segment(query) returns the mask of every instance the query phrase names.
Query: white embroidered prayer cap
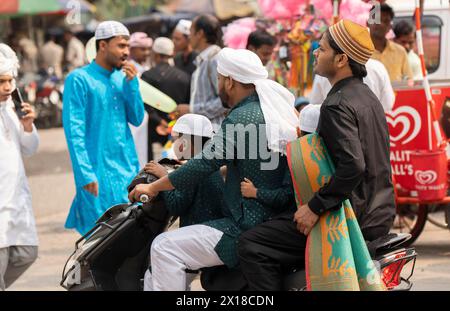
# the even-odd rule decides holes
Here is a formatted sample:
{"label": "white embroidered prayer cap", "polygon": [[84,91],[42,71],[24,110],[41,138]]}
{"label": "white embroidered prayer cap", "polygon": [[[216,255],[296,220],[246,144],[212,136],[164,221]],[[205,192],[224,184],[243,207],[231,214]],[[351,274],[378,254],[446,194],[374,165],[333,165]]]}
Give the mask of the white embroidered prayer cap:
{"label": "white embroidered prayer cap", "polygon": [[177,120],[171,132],[176,135],[183,134],[204,137],[209,137],[209,138],[213,136],[213,129],[212,124],[209,119],[202,115],[194,114],[185,114]]}
{"label": "white embroidered prayer cap", "polygon": [[320,111],[321,107],[322,106],[318,105],[309,104],[303,108],[300,113],[300,130],[304,132],[311,133],[312,133],[316,132],[320,116]]}
{"label": "white embroidered prayer cap", "polygon": [[95,32],[95,36],[96,40],[101,40],[119,36],[130,36],[130,33],[128,29],[122,23],[115,21],[106,21],[99,24]]}
{"label": "white embroidered prayer cap", "polygon": [[158,37],[154,42],[152,48],[154,52],[160,54],[170,56],[172,56],[174,52],[174,43],[169,38],[163,37]]}
{"label": "white embroidered prayer cap", "polygon": [[192,25],[192,21],[184,19],[181,19],[178,23],[175,29],[176,30],[185,35],[188,36],[190,35],[190,29]]}

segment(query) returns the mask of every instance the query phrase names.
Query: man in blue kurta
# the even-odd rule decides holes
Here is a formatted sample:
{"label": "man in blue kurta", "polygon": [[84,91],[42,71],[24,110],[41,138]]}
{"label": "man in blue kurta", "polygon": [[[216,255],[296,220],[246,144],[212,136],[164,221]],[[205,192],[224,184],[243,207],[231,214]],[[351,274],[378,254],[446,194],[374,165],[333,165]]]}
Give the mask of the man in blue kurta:
{"label": "man in blue kurta", "polygon": [[[219,95],[223,103],[230,111],[226,119],[222,122],[221,129],[203,151],[174,172],[149,185],[138,185],[130,194],[130,200],[139,200],[142,193],[154,198],[160,192],[174,189],[186,191],[197,185],[224,165],[228,166],[224,193],[223,218],[213,220],[185,227],[161,234],[153,241],[151,250],[152,290],[183,290],[186,286],[186,269],[193,270],[220,265],[225,265],[231,268],[238,266],[237,249],[237,241],[241,233],[267,220],[286,209],[295,207],[293,200],[293,193],[285,155],[285,144],[297,137],[296,127],[298,122],[294,106],[294,96],[285,88],[273,81],[267,79],[268,73],[258,56],[250,51],[225,48],[218,53],[218,74]],[[241,193],[241,184],[246,178],[252,181],[258,189],[256,199],[244,198]]]}
{"label": "man in blue kurta", "polygon": [[138,172],[139,166],[135,147],[128,123],[137,126],[142,122],[144,115],[144,106],[139,90],[136,67],[127,61],[129,54],[129,31],[124,25],[113,21],[100,23],[95,33],[97,50],[96,59],[89,64],[72,72],[66,79],[63,101],[63,124],[72,163],[76,187],[76,195],[73,201],[65,227],[74,228],[82,235],[89,231],[95,224],[96,220],[112,205],[127,202],[127,186]]}

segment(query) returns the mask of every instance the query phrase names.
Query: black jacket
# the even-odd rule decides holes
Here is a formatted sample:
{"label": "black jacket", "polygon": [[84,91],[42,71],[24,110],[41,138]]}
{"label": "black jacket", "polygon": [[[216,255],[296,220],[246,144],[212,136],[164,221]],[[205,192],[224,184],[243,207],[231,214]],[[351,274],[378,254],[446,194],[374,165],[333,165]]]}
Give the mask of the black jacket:
{"label": "black jacket", "polygon": [[383,227],[382,231],[387,234],[392,225],[395,215],[394,192],[392,182],[390,160],[390,146],[388,128],[382,105],[370,89],[359,79],[353,77],[342,80],[335,84],[322,105],[320,118],[317,132],[323,139],[336,170],[329,183],[320,189],[309,203],[311,210],[319,215],[328,210],[339,207],[345,199],[349,198],[364,235],[367,230]]}

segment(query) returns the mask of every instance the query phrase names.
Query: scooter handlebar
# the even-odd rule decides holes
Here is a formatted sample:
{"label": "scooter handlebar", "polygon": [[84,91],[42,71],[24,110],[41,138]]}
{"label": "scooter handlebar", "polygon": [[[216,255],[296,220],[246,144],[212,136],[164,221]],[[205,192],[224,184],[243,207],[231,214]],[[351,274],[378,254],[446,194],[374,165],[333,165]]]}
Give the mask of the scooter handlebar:
{"label": "scooter handlebar", "polygon": [[143,195],[140,195],[139,199],[141,203],[148,203],[150,201],[150,197],[146,194],[141,194]]}

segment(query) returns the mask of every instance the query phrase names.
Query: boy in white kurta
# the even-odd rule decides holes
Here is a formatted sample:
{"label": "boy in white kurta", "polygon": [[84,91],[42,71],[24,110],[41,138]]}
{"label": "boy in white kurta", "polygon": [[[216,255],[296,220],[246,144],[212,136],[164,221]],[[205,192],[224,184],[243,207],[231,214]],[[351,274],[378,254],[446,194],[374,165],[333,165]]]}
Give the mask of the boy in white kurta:
{"label": "boy in white kurta", "polygon": [[25,102],[22,106],[22,111],[24,115],[20,120],[16,113],[14,105],[11,99],[11,94],[15,87],[14,82],[19,65],[16,55],[9,46],[0,43],[0,292],[8,287],[36,260],[38,241],[31,201],[31,195],[25,172],[22,156],[30,156],[36,152],[39,142],[38,134],[34,125],[35,114],[31,106]]}

